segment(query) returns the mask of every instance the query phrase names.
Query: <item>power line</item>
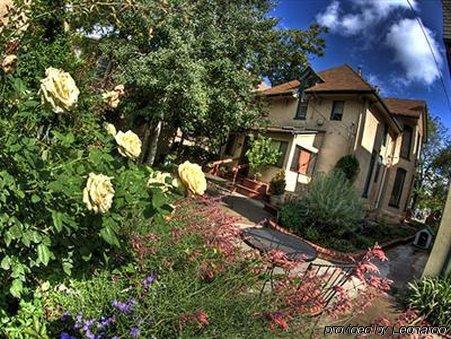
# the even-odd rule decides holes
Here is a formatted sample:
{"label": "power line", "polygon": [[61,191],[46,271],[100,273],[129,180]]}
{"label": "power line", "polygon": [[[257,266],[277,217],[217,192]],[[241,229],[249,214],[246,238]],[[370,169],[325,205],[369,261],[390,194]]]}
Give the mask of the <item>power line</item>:
{"label": "power line", "polygon": [[421,19],[420,19],[410,1],[411,0],[406,0],[411,10],[414,15],[416,20],[419,25],[428,45],[439,74],[439,78],[440,78],[443,90],[447,100],[447,103],[450,114],[451,112],[451,101],[449,97],[447,92],[446,87],[438,61],[433,50],[431,42],[430,42],[425,30],[424,26],[422,23]]}

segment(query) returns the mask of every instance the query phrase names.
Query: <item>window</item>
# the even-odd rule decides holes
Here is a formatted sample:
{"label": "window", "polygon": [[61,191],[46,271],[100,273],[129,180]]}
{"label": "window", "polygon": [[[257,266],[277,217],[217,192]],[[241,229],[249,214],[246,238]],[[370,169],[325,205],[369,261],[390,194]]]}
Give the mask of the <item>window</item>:
{"label": "window", "polygon": [[389,206],[397,208],[399,208],[400,201],[405,180],[406,175],[406,171],[402,168],[398,168],[397,170],[395,179],[391,196],[389,203]]}
{"label": "window", "polygon": [[382,164],[383,160],[381,156],[379,156],[377,160],[376,168],[374,178],[374,182],[375,184],[378,180],[381,168],[382,168]]}
{"label": "window", "polygon": [[306,119],[308,104],[308,100],[304,92],[302,92],[298,101],[298,104],[296,112],[295,119],[300,120],[304,120]]}
{"label": "window", "polygon": [[286,153],[288,146],[288,142],[286,141],[273,140],[272,143],[275,149],[280,152],[280,155],[275,166],[282,168],[283,166],[284,161]]}
{"label": "window", "polygon": [[307,112],[308,102],[299,100],[295,117],[295,119],[300,120],[305,120],[306,118]]}
{"label": "window", "polygon": [[295,172],[302,174],[308,175],[312,173],[314,166],[315,154],[299,146],[296,146],[295,152],[292,163],[290,169]]}
{"label": "window", "polygon": [[388,125],[386,124],[384,124],[384,129],[383,134],[382,145],[385,146],[386,146],[388,139]]}
{"label": "window", "polygon": [[402,137],[401,152],[401,157],[408,159],[410,158],[411,147],[412,141],[413,132],[412,127],[405,125]]}
{"label": "window", "polygon": [[333,101],[331,116],[330,120],[342,120],[344,105],[344,101]]}
{"label": "window", "polygon": [[373,174],[376,161],[377,157],[377,155],[376,151],[373,151],[370,162],[368,170],[367,177],[365,182],[364,191],[362,196],[365,198],[369,197],[368,196],[371,184],[371,179]]}

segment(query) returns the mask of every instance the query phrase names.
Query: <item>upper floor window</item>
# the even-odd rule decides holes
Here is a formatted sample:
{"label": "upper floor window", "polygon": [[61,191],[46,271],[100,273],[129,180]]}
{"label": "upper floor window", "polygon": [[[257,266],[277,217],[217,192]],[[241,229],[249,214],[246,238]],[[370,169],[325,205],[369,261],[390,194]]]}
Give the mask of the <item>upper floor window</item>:
{"label": "upper floor window", "polygon": [[382,145],[385,146],[387,145],[388,137],[388,125],[386,124],[384,124],[383,137],[382,141]]}
{"label": "upper floor window", "polygon": [[296,112],[295,119],[300,120],[304,120],[306,119],[307,111],[308,104],[307,101],[303,101],[299,100]]}
{"label": "upper floor window", "polygon": [[303,91],[302,91],[300,95],[300,97],[298,101],[298,104],[295,116],[295,119],[300,120],[305,120],[306,118],[308,105],[308,101],[307,97]]}
{"label": "upper floor window", "polygon": [[295,172],[302,174],[309,175],[313,172],[315,156],[315,153],[312,152],[299,146],[296,146],[295,152],[292,163],[290,169]]}
{"label": "upper floor window", "polygon": [[288,142],[286,141],[273,140],[272,143],[273,147],[280,153],[279,157],[275,166],[282,168],[283,166],[284,161],[288,146]]}
{"label": "upper floor window", "polygon": [[401,198],[404,184],[405,182],[406,172],[407,171],[402,168],[398,168],[396,173],[395,180],[393,186],[392,193],[390,198],[389,205],[396,208],[399,208]]}
{"label": "upper floor window", "polygon": [[408,159],[410,158],[411,146],[412,144],[413,130],[411,126],[406,125],[405,124],[404,129],[402,136],[401,152],[400,153],[401,157]]}
{"label": "upper floor window", "polygon": [[344,101],[333,101],[332,110],[330,119],[333,120],[342,120],[344,105]]}

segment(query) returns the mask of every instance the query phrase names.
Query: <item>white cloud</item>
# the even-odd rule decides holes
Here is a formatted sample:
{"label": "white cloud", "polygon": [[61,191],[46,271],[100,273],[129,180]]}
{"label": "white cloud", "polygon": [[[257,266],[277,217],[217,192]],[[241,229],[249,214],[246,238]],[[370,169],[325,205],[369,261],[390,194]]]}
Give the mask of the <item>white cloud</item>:
{"label": "white cloud", "polygon": [[320,25],[325,26],[332,30],[335,30],[339,25],[339,20],[338,22],[339,14],[339,2],[334,0],[326,9],[325,12],[316,16],[317,21]]}
{"label": "white cloud", "polygon": [[[337,0],[333,0],[324,12],[318,14],[316,17],[317,22],[321,25],[328,27],[332,32],[348,36],[357,34],[376,24],[387,17],[392,12],[399,9],[408,9],[409,7],[407,0],[354,0],[352,1],[356,10],[354,13],[341,13],[340,4]],[[413,7],[416,8],[418,4],[414,0],[410,0]]]}
{"label": "white cloud", "polygon": [[387,90],[386,92],[385,86],[383,82],[378,75],[377,75],[373,73],[370,73],[365,77],[367,82],[374,87],[379,89],[381,95],[385,96],[386,94],[387,96]]}
{"label": "white cloud", "polygon": [[[432,56],[429,46],[424,36],[421,28],[418,22],[414,19],[403,19],[390,27],[389,31],[386,37],[386,42],[394,51],[394,55],[395,61],[401,65],[405,72],[407,81],[416,81],[425,83],[428,85],[432,84],[440,75],[440,71],[437,67]],[[434,39],[434,35],[428,28],[424,27],[426,34],[439,64],[441,66],[443,62],[443,58],[439,52],[438,42]]]}

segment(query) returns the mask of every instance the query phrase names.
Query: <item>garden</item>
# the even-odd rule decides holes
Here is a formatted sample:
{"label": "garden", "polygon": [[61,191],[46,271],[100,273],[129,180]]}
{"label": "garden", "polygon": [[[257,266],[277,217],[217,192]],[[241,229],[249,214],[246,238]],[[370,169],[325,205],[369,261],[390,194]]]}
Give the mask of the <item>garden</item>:
{"label": "garden", "polygon": [[[271,1],[121,1],[23,1],[8,2],[0,19],[0,336],[10,338],[72,338],[261,337],[290,336],[316,332],[319,315],[333,319],[371,306],[371,301],[389,289],[389,281],[378,276],[373,260],[387,260],[380,247],[366,242],[367,253],[355,262],[353,276],[365,287],[353,299],[342,289],[336,288],[332,302],[320,292],[327,275],[300,274],[295,268],[305,263],[289,260],[281,250],[262,253],[241,248],[241,231],[234,225],[239,221],[223,211],[219,197],[209,195],[207,181],[200,165],[211,158],[205,147],[186,149],[178,142],[169,143],[178,132],[214,149],[223,143],[230,130],[254,126],[261,116],[261,105],[253,90],[262,75],[279,82],[303,68],[309,54],[322,55],[324,46],[321,27],[313,26],[306,30],[278,31],[276,19],[267,16],[272,7]],[[359,216],[358,205],[347,206],[351,216],[344,221],[354,223]],[[320,226],[334,228],[332,213]],[[282,56],[290,59],[291,68],[282,67]],[[305,201],[306,208],[316,209],[311,202]],[[278,60],[273,51],[284,51]],[[341,176],[323,180],[345,180]],[[282,270],[273,275],[275,266]]]}

